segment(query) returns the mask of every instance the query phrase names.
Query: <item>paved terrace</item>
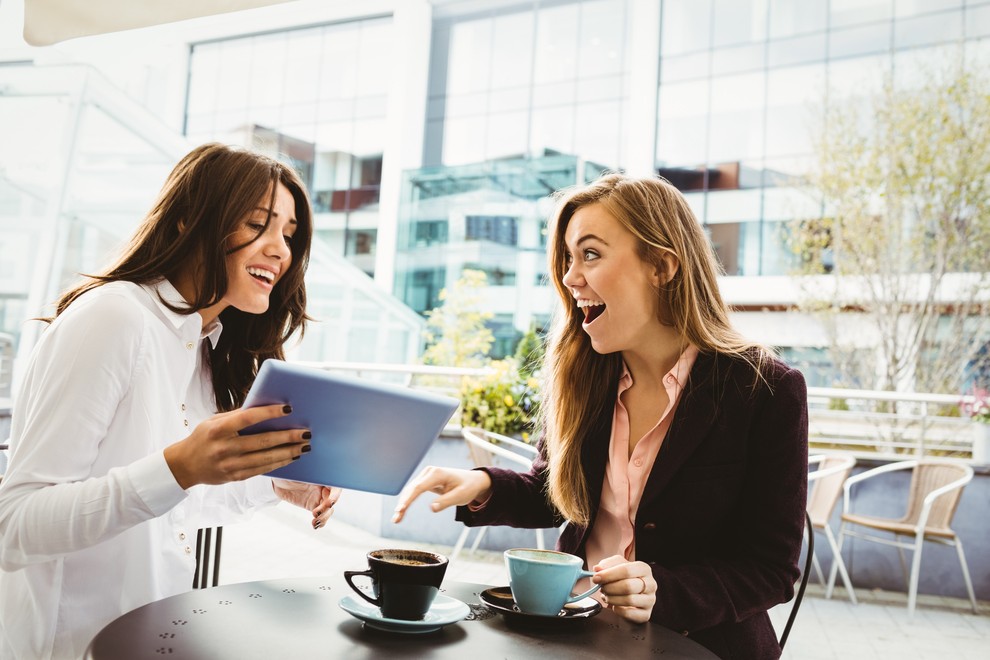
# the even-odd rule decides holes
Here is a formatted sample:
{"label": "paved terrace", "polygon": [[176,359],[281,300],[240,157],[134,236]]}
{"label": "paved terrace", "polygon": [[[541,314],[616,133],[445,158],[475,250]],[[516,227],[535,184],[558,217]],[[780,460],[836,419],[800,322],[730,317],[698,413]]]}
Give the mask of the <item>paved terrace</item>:
{"label": "paved terrace", "polygon": [[[979,615],[972,613],[966,600],[919,595],[919,605],[914,619],[908,618],[905,593],[857,590],[858,606],[841,597],[845,591],[839,587],[833,600],[824,600],[820,586],[811,583],[793,627],[783,657],[795,660],[885,660],[889,659],[990,660],[990,603],[981,601]],[[309,529],[307,513],[284,503],[258,513],[250,521],[224,527],[220,583],[327,574],[366,568],[365,553],[372,549],[398,545],[448,553],[451,547],[378,538],[362,530],[332,519],[326,528],[316,531]],[[464,551],[448,568],[447,579],[497,585],[508,584],[500,552]],[[770,612],[777,629],[781,630],[792,607],[786,603]],[[346,506],[346,493],[338,506]]]}

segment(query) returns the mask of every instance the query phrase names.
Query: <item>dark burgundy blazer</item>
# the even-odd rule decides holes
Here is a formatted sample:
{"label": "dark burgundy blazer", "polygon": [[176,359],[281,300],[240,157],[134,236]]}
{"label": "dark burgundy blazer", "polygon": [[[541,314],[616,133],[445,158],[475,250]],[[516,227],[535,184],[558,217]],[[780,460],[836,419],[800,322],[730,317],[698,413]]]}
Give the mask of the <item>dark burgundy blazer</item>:
{"label": "dark burgundy blazer", "polygon": [[[807,392],[802,373],[774,360],[754,386],[753,370],[739,360],[720,355],[699,354],[644,491],[635,520],[636,559],[650,563],[659,589],[651,621],[684,633],[726,660],[778,658],[781,652],[766,610],[791,599],[799,576],[798,561],[802,543],[807,482]],[[545,456],[542,447],[533,471],[525,474],[498,468],[482,468],[493,477],[493,495],[485,507],[477,512],[459,506],[456,517],[470,526],[497,524],[519,527],[551,527],[563,522],[544,497]],[[611,432],[612,408],[585,440],[581,456],[591,497],[593,525],[600,500]],[[556,546],[562,551],[584,556],[588,528],[567,524]],[[611,384],[613,401],[618,384]]]}

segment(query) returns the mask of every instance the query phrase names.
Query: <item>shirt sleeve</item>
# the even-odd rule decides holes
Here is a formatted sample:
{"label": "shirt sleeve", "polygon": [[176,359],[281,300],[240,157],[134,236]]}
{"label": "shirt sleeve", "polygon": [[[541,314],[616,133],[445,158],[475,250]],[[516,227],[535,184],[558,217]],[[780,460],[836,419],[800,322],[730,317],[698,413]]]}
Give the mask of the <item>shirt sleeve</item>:
{"label": "shirt sleeve", "polygon": [[132,374],[139,368],[145,347],[145,317],[140,308],[124,296],[104,293],[77,301],[45,329],[30,362],[14,410],[11,463],[0,488],[0,568],[10,570],[45,561],[100,543],[135,525],[165,513],[187,497],[170,472],[162,453],[138,457],[93,478],[93,467],[121,401],[128,395]]}

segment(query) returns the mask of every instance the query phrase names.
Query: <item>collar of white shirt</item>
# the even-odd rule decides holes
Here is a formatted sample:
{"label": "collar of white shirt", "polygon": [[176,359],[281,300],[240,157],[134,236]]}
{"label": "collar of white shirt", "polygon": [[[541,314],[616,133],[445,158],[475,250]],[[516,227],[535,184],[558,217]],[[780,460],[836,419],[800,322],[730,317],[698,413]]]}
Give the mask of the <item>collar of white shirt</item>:
{"label": "collar of white shirt", "polygon": [[[158,307],[163,317],[170,322],[175,329],[179,330],[188,323],[194,321],[198,327],[202,327],[202,317],[197,311],[189,314],[183,314],[174,311],[167,306],[166,302],[174,307],[184,307],[190,305],[166,277],[150,285],[145,288],[150,292],[153,300]],[[200,337],[209,339],[214,349],[224,328],[218,317],[207,327],[200,330]]]}

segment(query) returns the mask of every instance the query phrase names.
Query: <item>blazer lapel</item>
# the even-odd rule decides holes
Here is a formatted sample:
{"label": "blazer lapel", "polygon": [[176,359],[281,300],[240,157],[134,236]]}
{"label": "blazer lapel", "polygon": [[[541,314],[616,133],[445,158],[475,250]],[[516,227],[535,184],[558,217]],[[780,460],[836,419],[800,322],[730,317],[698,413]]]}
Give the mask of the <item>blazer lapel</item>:
{"label": "blazer lapel", "polygon": [[715,420],[719,391],[724,384],[715,380],[717,355],[700,353],[692,369],[686,389],[682,394],[671,425],[643,491],[642,501],[646,502],[658,496],[684,463],[707,436]]}

